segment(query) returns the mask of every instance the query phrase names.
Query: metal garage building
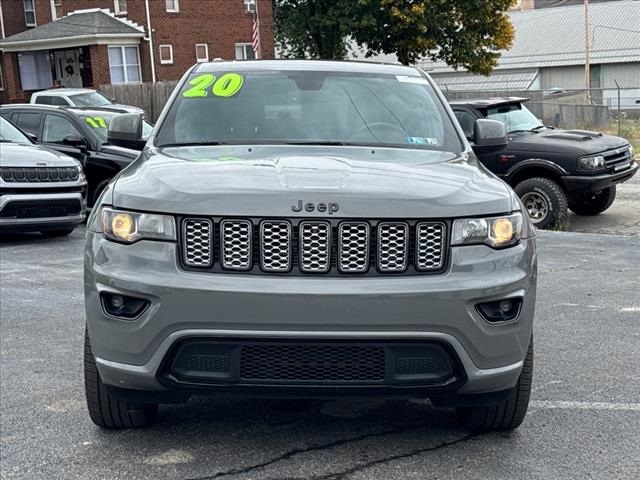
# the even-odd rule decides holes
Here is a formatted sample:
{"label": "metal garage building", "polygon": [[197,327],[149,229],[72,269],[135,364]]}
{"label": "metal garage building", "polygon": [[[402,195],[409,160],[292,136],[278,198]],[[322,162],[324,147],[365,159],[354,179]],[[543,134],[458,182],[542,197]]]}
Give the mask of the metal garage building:
{"label": "metal garage building", "polygon": [[[563,7],[511,12],[510,14],[516,33],[514,44],[511,50],[503,54],[497,67],[489,77],[472,75],[466,72],[457,72],[442,62],[426,62],[420,63],[444,90],[472,91],[537,90],[584,90],[585,37],[584,32],[584,6],[577,5]],[[589,7],[590,79],[593,102],[617,107],[617,82],[624,91],[621,102],[623,108],[640,107],[635,101],[640,99],[640,0],[628,0],[594,4]]]}

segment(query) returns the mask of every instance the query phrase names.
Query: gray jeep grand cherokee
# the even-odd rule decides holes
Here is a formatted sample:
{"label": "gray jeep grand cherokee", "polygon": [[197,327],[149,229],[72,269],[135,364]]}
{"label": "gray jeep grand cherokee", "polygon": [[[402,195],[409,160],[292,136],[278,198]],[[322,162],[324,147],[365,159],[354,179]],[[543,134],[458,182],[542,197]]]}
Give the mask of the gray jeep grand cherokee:
{"label": "gray jeep grand cherokee", "polygon": [[[536,288],[536,253],[534,232],[515,192],[480,165],[440,92],[421,70],[400,66],[310,61],[262,61],[200,63],[189,70],[176,88],[142,154],[107,187],[90,217],[86,244],[85,287],[86,314],[85,387],[91,420],[103,427],[136,427],[152,422],[160,404],[185,401],[191,394],[304,398],[429,398],[434,405],[454,407],[472,428],[505,430],[518,427],[526,414],[532,378],[533,346],[532,329]],[[476,149],[503,149],[507,139],[502,123],[480,118],[474,127]],[[110,121],[110,141],[135,141],[141,132],[140,116],[122,115]]]}

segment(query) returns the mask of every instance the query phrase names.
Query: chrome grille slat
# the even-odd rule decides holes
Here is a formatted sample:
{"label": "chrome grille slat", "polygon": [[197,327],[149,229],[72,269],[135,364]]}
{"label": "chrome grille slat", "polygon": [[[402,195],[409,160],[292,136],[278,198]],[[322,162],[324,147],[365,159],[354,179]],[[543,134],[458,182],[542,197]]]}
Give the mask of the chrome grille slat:
{"label": "chrome grille slat", "polygon": [[252,266],[252,227],[250,222],[243,220],[225,220],[221,222],[220,231],[221,257],[221,263],[223,268],[231,270],[249,270]]}
{"label": "chrome grille slat", "polygon": [[306,221],[301,223],[299,228],[300,256],[300,268],[303,272],[312,273],[323,273],[328,271],[331,265],[331,227],[328,222],[320,221]]}
{"label": "chrome grille slat", "polygon": [[291,268],[291,260],[292,256],[291,249],[292,245],[291,224],[286,221],[263,221],[260,226],[260,260],[262,270],[266,272],[273,272],[277,273],[288,272]]}
{"label": "chrome grille slat", "polygon": [[613,166],[617,164],[626,162],[631,160],[630,151],[628,146],[612,150],[601,153],[605,161],[605,166]]}
{"label": "chrome grille slat", "polygon": [[445,226],[441,223],[422,222],[417,224],[416,229],[415,267],[419,270],[423,271],[438,270],[443,266],[444,257],[443,253],[444,233]]}
{"label": "chrome grille slat", "polygon": [[338,267],[341,272],[350,273],[359,273],[366,272],[369,267],[369,259],[370,229],[368,223],[362,222],[344,222],[339,225],[338,232],[338,247],[339,251],[338,258]]}
{"label": "chrome grille slat", "polygon": [[408,261],[408,244],[409,240],[408,225],[403,222],[383,222],[378,225],[378,237],[377,241],[378,251],[378,270],[381,272],[401,272],[406,270]]}
{"label": "chrome grille slat", "polygon": [[183,251],[184,255],[183,258],[186,265],[193,267],[210,267],[213,263],[213,255],[212,248],[214,229],[213,224],[211,220],[200,218],[188,218],[183,221],[183,240],[184,244]]}

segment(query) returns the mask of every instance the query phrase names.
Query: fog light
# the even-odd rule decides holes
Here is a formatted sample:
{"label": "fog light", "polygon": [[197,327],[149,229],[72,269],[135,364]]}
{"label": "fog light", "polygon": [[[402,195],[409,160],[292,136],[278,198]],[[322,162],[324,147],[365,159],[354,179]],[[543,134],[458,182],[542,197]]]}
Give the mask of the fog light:
{"label": "fog light", "polygon": [[134,319],[141,315],[150,303],[148,300],[137,298],[115,293],[105,292],[100,293],[101,298],[101,302],[104,313],[109,316],[130,320]]}
{"label": "fog light", "polygon": [[515,319],[519,315],[522,303],[522,298],[518,297],[483,303],[476,304],[476,308],[486,321],[493,323],[510,321]]}

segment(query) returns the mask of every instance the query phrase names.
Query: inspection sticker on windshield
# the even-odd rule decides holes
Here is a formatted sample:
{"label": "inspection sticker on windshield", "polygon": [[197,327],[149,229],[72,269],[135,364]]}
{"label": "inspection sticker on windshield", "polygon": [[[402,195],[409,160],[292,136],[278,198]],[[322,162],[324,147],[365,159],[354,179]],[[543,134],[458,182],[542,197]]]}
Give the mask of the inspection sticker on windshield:
{"label": "inspection sticker on windshield", "polygon": [[396,75],[396,79],[400,82],[405,83],[411,83],[416,84],[429,85],[429,83],[427,79],[422,77],[416,77],[408,76]]}
{"label": "inspection sticker on windshield", "polygon": [[428,145],[437,145],[438,143],[437,139],[436,138],[426,137],[416,137],[408,136],[407,139],[407,143],[413,144]]}

